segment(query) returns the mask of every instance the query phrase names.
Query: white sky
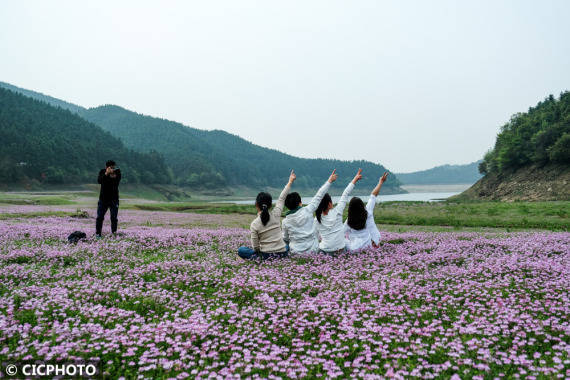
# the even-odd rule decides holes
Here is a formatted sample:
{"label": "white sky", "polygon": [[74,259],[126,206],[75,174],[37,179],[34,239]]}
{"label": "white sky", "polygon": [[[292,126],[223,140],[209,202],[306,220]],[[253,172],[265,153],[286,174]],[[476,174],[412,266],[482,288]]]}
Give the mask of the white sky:
{"label": "white sky", "polygon": [[140,113],[171,119],[200,129],[223,129],[258,144],[303,157],[326,157],[344,159],[365,159],[381,163],[396,172],[419,170],[442,164],[468,163],[479,159],[492,146],[497,132],[513,113],[526,110],[551,93],[558,96],[561,91],[570,89],[570,1],[479,0],[473,1],[303,1],[94,1],[0,1],[0,80],[88,107],[113,103]]}

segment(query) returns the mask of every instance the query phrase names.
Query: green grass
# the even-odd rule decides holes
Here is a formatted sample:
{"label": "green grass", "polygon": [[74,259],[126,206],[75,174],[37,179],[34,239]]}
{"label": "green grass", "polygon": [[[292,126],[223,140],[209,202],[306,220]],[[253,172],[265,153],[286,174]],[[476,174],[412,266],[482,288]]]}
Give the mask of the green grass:
{"label": "green grass", "polygon": [[[570,224],[570,201],[536,202],[462,201],[451,200],[440,202],[386,202],[377,205],[374,214],[376,223],[385,226],[387,230],[401,231],[420,228],[436,231],[455,229],[501,228],[506,230],[537,229],[567,231]],[[121,209],[132,209],[152,211],[185,212],[204,214],[219,214],[256,215],[255,206],[199,201],[169,202],[141,202],[136,199],[130,199],[121,204]],[[80,196],[89,196],[84,193],[61,193],[53,192],[45,194],[11,193],[0,193],[0,204],[66,205],[77,204],[73,202]],[[56,211],[22,214],[0,214],[0,219],[7,219],[15,217],[69,216],[75,216],[75,213]],[[155,190],[154,198],[161,198],[158,194],[171,188],[151,189],[147,187],[140,189],[139,197]],[[190,195],[184,192],[170,195],[183,197]],[[90,196],[97,195],[93,192]]]}
{"label": "green grass", "polygon": [[257,212],[253,205],[241,205],[229,203],[211,203],[189,202],[172,202],[168,203],[160,203],[130,204],[122,208],[152,211],[188,212],[206,214],[244,214],[255,215]]}
{"label": "green grass", "polygon": [[21,194],[15,195],[9,194],[5,194],[0,193],[0,204],[23,205],[71,205],[76,203],[70,199],[74,196],[63,196],[41,195],[25,195]]}
{"label": "green grass", "polygon": [[0,213],[0,220],[6,220],[18,218],[26,218],[49,217],[53,216],[58,217],[67,217],[86,218],[89,216],[83,211],[79,210],[74,212],[60,211],[31,212],[29,213]]}
{"label": "green grass", "polygon": [[[427,226],[453,228],[494,228],[517,229],[539,229],[567,231],[570,224],[570,201],[548,202],[449,202],[391,202],[381,203],[376,206],[374,215],[376,224],[400,226]],[[135,204],[125,206],[132,209],[147,210],[185,212],[208,214],[237,214],[256,215],[256,208],[251,205],[241,205],[225,203],[172,202],[170,203]]]}
{"label": "green grass", "polygon": [[501,228],[558,230],[567,231],[570,223],[570,201],[550,202],[449,202],[395,202],[378,204],[374,214],[376,223],[382,224],[403,225],[440,226],[461,227],[486,227]]}

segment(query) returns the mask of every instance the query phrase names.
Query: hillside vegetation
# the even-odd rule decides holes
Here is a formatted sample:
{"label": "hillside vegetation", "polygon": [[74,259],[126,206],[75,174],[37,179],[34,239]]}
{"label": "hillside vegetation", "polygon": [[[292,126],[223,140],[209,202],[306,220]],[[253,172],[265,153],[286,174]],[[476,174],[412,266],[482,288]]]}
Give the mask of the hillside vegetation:
{"label": "hillside vegetation", "polygon": [[[347,181],[359,168],[363,168],[366,178],[362,181],[364,186],[370,187],[374,186],[382,172],[387,170],[384,166],[365,161],[346,161],[323,159],[302,159],[271,149],[261,147],[232,134],[220,130],[206,131],[188,127],[176,122],[143,115],[112,105],[107,105],[83,111],[82,116],[118,137],[130,148],[143,152],[154,149],[163,154],[168,165],[172,168],[178,184],[189,186],[221,186],[244,185],[255,187],[282,187],[286,176],[293,167],[297,171],[299,188],[315,188],[321,185],[334,167]],[[393,175],[385,184],[386,192],[398,192],[399,181]],[[346,181],[338,181],[337,187],[346,186]]]}
{"label": "hillside vegetation", "polygon": [[534,164],[539,165],[555,164],[566,165],[570,164],[570,92],[563,92],[558,99],[551,95],[534,107],[529,108],[528,112],[514,114],[510,121],[501,127],[501,131],[497,136],[494,148],[486,154],[483,161],[480,165],[480,171],[485,174],[498,174],[509,173],[517,169]]}
{"label": "hillside vegetation", "polygon": [[465,192],[455,198],[460,199],[519,200],[570,200],[570,92],[563,92],[558,99],[551,95],[534,107],[529,108],[528,112],[515,114],[501,129],[493,149],[486,154],[478,169],[486,175]]}
{"label": "hillside vegetation", "polygon": [[[105,130],[120,140],[126,147],[142,153],[158,152],[164,159],[172,173],[173,182],[178,185],[198,189],[226,189],[236,186],[251,188],[281,188],[292,167],[298,174],[297,185],[299,189],[315,189],[323,183],[332,169],[336,168],[341,177],[334,187],[338,193],[359,167],[363,169],[365,176],[361,183],[365,188],[373,187],[382,173],[387,170],[384,166],[367,161],[345,161],[326,159],[303,159],[256,145],[237,136],[220,130],[208,131],[192,128],[176,122],[143,115],[112,105],[107,105],[88,109],[39,93],[0,82],[0,87],[4,87],[41,101],[70,111]],[[399,187],[400,183],[393,174],[388,179],[383,188],[385,194],[406,192]]]}
{"label": "hillside vegetation", "polygon": [[51,184],[70,184],[96,181],[98,170],[103,167],[106,160],[112,158],[119,162],[124,174],[124,182],[129,183],[170,183],[171,176],[161,156],[156,153],[138,153],[125,148],[121,141],[99,127],[64,109],[58,108],[0,87],[0,164],[0,183],[20,183],[32,181]]}

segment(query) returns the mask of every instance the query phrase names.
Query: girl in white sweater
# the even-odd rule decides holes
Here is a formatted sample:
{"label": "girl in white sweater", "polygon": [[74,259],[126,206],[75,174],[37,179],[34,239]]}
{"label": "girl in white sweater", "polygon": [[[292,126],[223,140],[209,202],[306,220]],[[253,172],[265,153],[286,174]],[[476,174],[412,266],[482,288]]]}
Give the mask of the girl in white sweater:
{"label": "girl in white sweater", "polygon": [[348,213],[348,217],[344,225],[344,233],[346,237],[346,248],[350,251],[362,250],[371,246],[377,246],[380,240],[380,234],[374,220],[373,213],[377,197],[383,184],[388,176],[388,172],[385,172],[372,192],[368,201],[366,207],[361,199],[357,197],[352,198],[349,204]]}
{"label": "girl in white sweater", "polygon": [[328,253],[337,253],[345,251],[345,242],[342,218],[349,196],[355,185],[362,177],[360,168],[356,175],[346,188],[343,193],[336,207],[333,206],[332,199],[328,193],[324,196],[315,212],[316,216],[316,229],[321,238],[319,245],[320,252]]}
{"label": "girl in white sweater", "polygon": [[317,252],[319,247],[318,239],[316,234],[315,225],[313,214],[330,186],[337,178],[335,171],[333,171],[329,178],[321,187],[307,206],[303,207],[300,195],[296,192],[288,194],[285,200],[285,206],[289,209],[282,223],[283,239],[289,246],[291,254]]}

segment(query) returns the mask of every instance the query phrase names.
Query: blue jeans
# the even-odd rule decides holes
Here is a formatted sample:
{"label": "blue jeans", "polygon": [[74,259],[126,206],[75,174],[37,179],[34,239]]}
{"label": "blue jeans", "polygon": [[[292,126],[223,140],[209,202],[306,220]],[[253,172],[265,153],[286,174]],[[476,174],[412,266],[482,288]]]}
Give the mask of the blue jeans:
{"label": "blue jeans", "polygon": [[283,252],[273,253],[257,252],[253,249],[248,247],[243,246],[239,247],[238,251],[238,255],[242,258],[248,260],[252,260],[259,259],[263,260],[268,259],[280,258],[287,257],[289,252],[289,248],[286,244],[286,251]]}
{"label": "blue jeans", "polygon": [[117,229],[118,221],[118,217],[119,201],[107,201],[99,200],[98,205],[97,211],[96,226],[96,234],[101,235],[102,228],[104,217],[108,209],[110,210],[111,228],[112,233],[116,233]]}

